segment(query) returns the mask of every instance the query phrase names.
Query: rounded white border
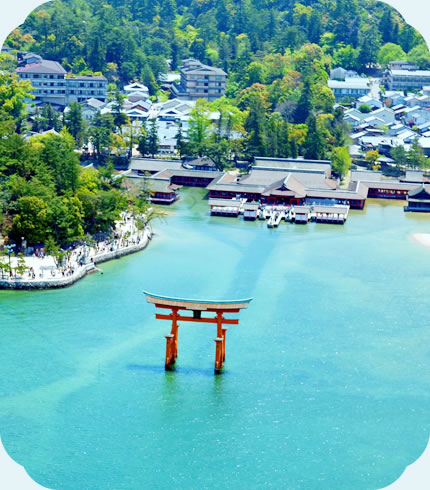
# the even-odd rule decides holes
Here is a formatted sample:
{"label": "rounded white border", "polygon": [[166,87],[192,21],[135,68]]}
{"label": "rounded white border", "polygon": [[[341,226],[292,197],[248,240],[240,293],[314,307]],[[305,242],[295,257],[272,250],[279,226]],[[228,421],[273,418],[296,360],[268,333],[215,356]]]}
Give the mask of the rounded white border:
{"label": "rounded white border", "polygon": [[[23,467],[14,462],[7,454],[0,441],[0,487],[6,490],[34,490],[44,488],[37,484],[28,476]],[[430,486],[430,441],[429,444],[421,457],[414,463],[407,468],[398,481],[386,488],[392,490],[427,490]],[[428,20],[430,16],[430,2],[423,0],[389,0],[385,2],[394,7],[404,16],[405,20],[419,31],[430,46],[430,24]],[[0,45],[2,45],[5,39],[14,28],[23,23],[25,19],[32,10],[46,2],[39,0],[15,0],[13,7],[9,5],[2,8],[2,14],[0,18]]]}
{"label": "rounded white border", "polygon": [[15,462],[7,453],[2,444],[1,437],[0,440],[0,487],[4,490],[41,490],[46,488],[41,486],[32,480],[25,470],[24,467]]}

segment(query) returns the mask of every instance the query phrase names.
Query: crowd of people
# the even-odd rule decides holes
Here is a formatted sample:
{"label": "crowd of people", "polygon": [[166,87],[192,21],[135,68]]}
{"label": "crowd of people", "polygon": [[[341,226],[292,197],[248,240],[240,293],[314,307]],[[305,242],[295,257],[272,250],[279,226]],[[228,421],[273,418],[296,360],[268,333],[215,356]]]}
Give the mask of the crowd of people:
{"label": "crowd of people", "polygon": [[[112,252],[137,246],[146,241],[151,237],[151,229],[148,224],[144,230],[139,230],[136,225],[136,220],[131,216],[124,213],[121,220],[117,224],[112,237],[105,238],[101,240],[94,241],[91,245],[86,244],[76,245],[65,251],[60,260],[56,257],[47,254],[45,248],[41,247],[34,249],[30,255],[25,256],[26,270],[22,275],[14,276],[10,274],[8,280],[42,280],[47,281],[71,277],[80,271],[82,267],[90,263],[94,264],[101,260],[104,256]],[[12,266],[16,265],[18,258],[12,257]]]}

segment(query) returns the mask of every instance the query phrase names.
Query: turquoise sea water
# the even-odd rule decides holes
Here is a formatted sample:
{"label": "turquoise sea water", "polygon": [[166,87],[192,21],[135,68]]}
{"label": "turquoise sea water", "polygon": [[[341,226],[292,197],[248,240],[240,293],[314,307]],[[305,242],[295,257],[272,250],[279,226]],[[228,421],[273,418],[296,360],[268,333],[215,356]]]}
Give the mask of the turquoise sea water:
{"label": "turquoise sea water", "polygon": [[[0,319],[1,323],[0,434],[8,452],[40,484],[57,489],[248,488],[330,489],[375,489],[390,484],[425,448],[430,432],[430,350],[429,305],[430,250],[411,241],[411,232],[430,232],[430,217],[404,213],[400,204],[371,200],[365,211],[352,212],[345,226],[310,224],[305,226],[282,224],[275,230],[268,230],[265,223],[208,217],[202,189],[182,191],[182,197],[165,223],[155,224],[156,237],[144,252],[103,265],[104,274],[92,275],[67,290],[33,292],[0,292]],[[144,301],[143,289],[168,295],[227,299],[254,296],[250,308],[240,313],[240,325],[228,329],[225,374],[214,377],[215,331],[213,326],[187,324],[180,328],[177,372],[164,373],[165,338],[170,325],[154,318],[155,308]]]}

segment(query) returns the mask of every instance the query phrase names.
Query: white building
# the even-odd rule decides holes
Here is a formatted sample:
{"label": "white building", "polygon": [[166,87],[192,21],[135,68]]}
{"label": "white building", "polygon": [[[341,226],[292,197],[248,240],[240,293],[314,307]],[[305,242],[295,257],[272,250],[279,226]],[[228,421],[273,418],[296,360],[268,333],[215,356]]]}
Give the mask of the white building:
{"label": "white building", "polygon": [[382,108],[374,111],[368,114],[368,116],[372,116],[382,120],[386,124],[392,123],[396,122],[395,113],[392,109],[388,108]]}
{"label": "white building", "polygon": [[383,105],[381,101],[377,99],[367,95],[360,97],[356,102],[355,106],[357,109],[362,105],[367,105],[373,109],[378,109],[383,107]]}
{"label": "white building", "polygon": [[66,77],[67,71],[57,62],[43,59],[39,56],[31,53],[21,59],[21,65],[15,70],[19,79],[29,81],[34,89],[33,94],[37,102],[42,103],[56,104],[61,106],[65,106],[73,102],[83,102],[88,99],[95,98],[105,102],[107,99],[107,79],[102,76],[70,76]]}
{"label": "white building", "polygon": [[333,91],[336,101],[340,101],[344,99],[359,99],[359,98],[370,94],[370,83],[369,79],[360,77],[358,78],[347,78],[343,81],[339,80],[329,80],[328,83],[329,88]]}
{"label": "white building", "polygon": [[330,72],[330,79],[335,80],[340,80],[344,81],[348,78],[359,78],[360,76],[358,73],[352,70],[347,70],[341,67],[333,68]]}
{"label": "white building", "polygon": [[205,65],[194,59],[186,59],[180,69],[180,85],[173,85],[171,89],[174,96],[181,99],[188,100],[195,100],[202,98],[211,101],[216,100],[225,95],[226,82],[227,74],[222,69]]}
{"label": "white building", "polygon": [[430,85],[430,71],[418,70],[396,70],[388,70],[384,73],[383,82],[388,90],[422,90],[424,86]]}
{"label": "white building", "polygon": [[143,84],[139,82],[134,82],[124,87],[124,92],[128,99],[132,102],[136,102],[142,100],[147,100],[149,97],[149,91],[148,87]]}

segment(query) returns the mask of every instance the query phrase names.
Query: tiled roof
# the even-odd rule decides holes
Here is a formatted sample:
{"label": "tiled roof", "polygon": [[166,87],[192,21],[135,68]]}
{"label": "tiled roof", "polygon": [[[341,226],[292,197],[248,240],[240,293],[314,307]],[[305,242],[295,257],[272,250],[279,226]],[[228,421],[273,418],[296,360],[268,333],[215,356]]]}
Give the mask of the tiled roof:
{"label": "tiled roof", "polygon": [[412,190],[418,185],[415,183],[402,182],[386,180],[385,181],[375,182],[362,181],[359,183],[369,188],[375,189],[398,190]]}
{"label": "tiled roof", "polygon": [[178,186],[170,184],[170,179],[148,178],[144,180],[146,180],[147,186],[147,190],[152,193],[158,192],[163,193],[171,193],[178,189]]}
{"label": "tiled roof", "polygon": [[418,187],[414,189],[409,192],[409,197],[413,197],[417,198],[418,196],[421,198],[429,197],[430,195],[430,187],[426,187],[423,182],[423,184]]}
{"label": "tiled roof", "polygon": [[411,170],[407,170],[405,176],[401,178],[400,177],[400,181],[406,182],[417,183],[421,183],[427,180],[428,179],[425,179],[423,175],[423,171],[419,171],[415,170],[415,171]]}
{"label": "tiled roof", "polygon": [[393,69],[395,70],[391,70],[392,76],[411,77],[417,76],[422,77],[430,77],[430,71],[420,70],[399,70]]}
{"label": "tiled roof", "polygon": [[107,79],[103,76],[92,75],[89,75],[85,76],[78,76],[68,77],[68,79],[72,79],[78,81],[107,81]]}
{"label": "tiled roof", "polygon": [[180,160],[163,160],[143,158],[133,158],[129,165],[129,169],[133,170],[146,171],[162,171],[166,169],[180,169],[182,164]]}
{"label": "tiled roof", "polygon": [[326,170],[331,168],[331,162],[328,160],[320,160],[298,159],[281,158],[259,157],[254,157],[254,167],[281,168],[293,168],[305,170],[305,169],[320,170]]}
{"label": "tiled roof", "polygon": [[18,73],[43,74],[67,74],[66,70],[57,62],[43,59],[41,63],[32,63],[22,67],[17,68],[16,71]]}
{"label": "tiled roof", "polygon": [[[186,60],[186,63],[180,67],[180,71],[189,74],[200,74],[206,72],[213,74],[225,76],[227,75],[225,71],[219,68],[209,66],[201,63],[195,60]],[[188,67],[188,63],[190,63]]]}
{"label": "tiled roof", "polygon": [[235,207],[239,208],[241,206],[241,202],[230,199],[211,199],[213,198],[209,199],[209,206],[217,206],[221,207],[225,206],[230,207]]}
{"label": "tiled roof", "polygon": [[363,180],[366,181],[381,181],[382,179],[382,174],[383,173],[379,172],[364,170],[352,170],[351,173],[351,181],[356,182]]}
{"label": "tiled roof", "polygon": [[208,178],[215,179],[221,175],[221,172],[214,171],[198,170],[175,169],[172,169],[171,172],[172,176],[194,177],[199,178]]}

